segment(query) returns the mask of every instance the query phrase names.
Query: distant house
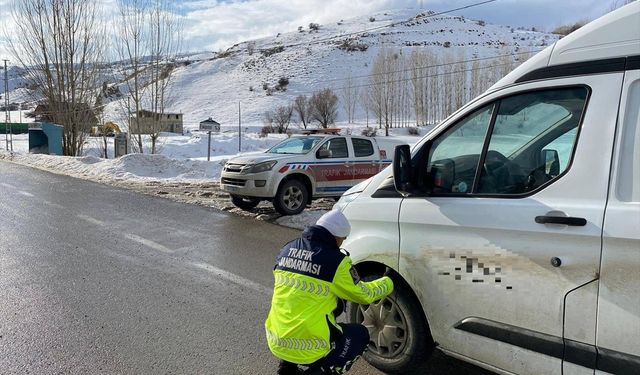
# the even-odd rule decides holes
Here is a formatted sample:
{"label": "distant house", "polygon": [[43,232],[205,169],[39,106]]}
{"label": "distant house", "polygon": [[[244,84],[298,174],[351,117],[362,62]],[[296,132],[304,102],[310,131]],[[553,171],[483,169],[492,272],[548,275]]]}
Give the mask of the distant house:
{"label": "distant house", "polygon": [[98,125],[98,120],[93,110],[86,103],[78,103],[74,105],[67,103],[52,104],[46,103],[37,105],[36,107],[30,115],[31,116],[35,117],[35,122],[56,123],[64,126],[65,113],[69,113],[73,112],[73,119],[82,125],[87,132],[92,127]]}
{"label": "distant house", "polygon": [[157,113],[146,110],[141,110],[135,115],[131,116],[131,133],[152,134],[162,132],[167,132],[183,134],[183,113]]}

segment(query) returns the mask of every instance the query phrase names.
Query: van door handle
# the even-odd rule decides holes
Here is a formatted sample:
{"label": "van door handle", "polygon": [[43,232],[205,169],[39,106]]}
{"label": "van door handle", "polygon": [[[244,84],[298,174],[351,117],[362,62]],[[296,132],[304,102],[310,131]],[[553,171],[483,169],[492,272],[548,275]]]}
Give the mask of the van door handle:
{"label": "van door handle", "polygon": [[535,222],[541,224],[558,224],[572,226],[585,226],[587,222],[586,219],[577,217],[548,216],[535,216]]}

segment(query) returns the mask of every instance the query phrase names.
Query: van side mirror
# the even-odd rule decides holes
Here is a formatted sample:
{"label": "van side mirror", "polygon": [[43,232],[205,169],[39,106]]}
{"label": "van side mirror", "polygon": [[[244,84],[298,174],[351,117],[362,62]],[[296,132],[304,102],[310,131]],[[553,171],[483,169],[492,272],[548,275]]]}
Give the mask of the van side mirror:
{"label": "van side mirror", "polygon": [[557,177],[560,173],[560,165],[559,156],[557,151],[552,149],[544,149],[540,152],[542,153],[541,158],[544,164],[545,168],[545,173],[550,176]]}
{"label": "van side mirror", "polygon": [[411,167],[411,153],[409,145],[397,145],[395,149],[393,164],[393,169],[394,183],[396,190],[404,196],[410,195],[411,189],[412,174]]}
{"label": "van side mirror", "polygon": [[316,155],[318,159],[330,158],[331,156],[331,151],[328,149],[319,149]]}

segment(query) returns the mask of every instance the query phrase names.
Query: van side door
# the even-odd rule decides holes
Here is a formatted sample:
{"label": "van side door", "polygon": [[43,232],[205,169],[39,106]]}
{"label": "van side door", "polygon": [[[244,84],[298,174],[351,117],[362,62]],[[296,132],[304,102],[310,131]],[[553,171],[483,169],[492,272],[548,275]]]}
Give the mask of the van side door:
{"label": "van side door", "polygon": [[640,372],[640,188],[640,70],[626,71],[620,107],[619,121],[610,190],[604,225],[602,264],[598,303],[597,345],[598,349],[597,369],[602,372],[621,374],[636,374]]}
{"label": "van side door", "polygon": [[[602,231],[615,126],[616,110],[622,82],[622,72],[590,76],[536,81],[506,88],[487,96],[449,121],[443,130],[431,134],[428,141],[414,149],[412,162],[418,177],[416,186],[425,188],[402,201],[399,216],[400,238],[400,268],[422,303],[434,338],[442,349],[517,374],[562,374],[564,359],[572,360],[564,374],[593,374],[594,369],[575,356],[565,356],[565,341],[594,347],[595,339],[596,288],[570,298],[572,293],[597,282],[600,264]],[[565,332],[565,319],[576,323],[569,332]]]}

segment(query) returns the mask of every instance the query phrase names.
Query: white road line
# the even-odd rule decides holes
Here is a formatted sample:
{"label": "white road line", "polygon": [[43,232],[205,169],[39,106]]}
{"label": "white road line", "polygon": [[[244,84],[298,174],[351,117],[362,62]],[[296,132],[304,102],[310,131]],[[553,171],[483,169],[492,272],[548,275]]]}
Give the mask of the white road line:
{"label": "white road line", "polygon": [[222,269],[216,267],[210,264],[202,262],[192,263],[191,264],[196,267],[208,271],[220,277],[238,285],[249,288],[260,293],[271,295],[271,290],[259,284],[245,278]]}
{"label": "white road line", "polygon": [[59,204],[51,202],[45,200],[45,201],[42,202],[53,207],[55,207],[59,209],[65,209],[65,207]]}
{"label": "white road line", "polygon": [[0,186],[4,186],[3,187],[16,189],[16,187],[10,184],[6,183],[0,183]]}
{"label": "white road line", "polygon": [[128,234],[128,233],[123,236],[133,241],[137,242],[153,249],[160,251],[164,253],[173,253],[173,250],[170,249],[162,245],[151,240],[146,239],[142,237],[138,236],[134,234]]}
{"label": "white road line", "polygon": [[93,224],[100,226],[104,226],[105,224],[105,223],[97,219],[93,218],[92,217],[80,214],[77,214],[76,216],[81,219]]}
{"label": "white road line", "polygon": [[19,194],[29,197],[34,197],[34,195],[25,191],[18,191]]}

